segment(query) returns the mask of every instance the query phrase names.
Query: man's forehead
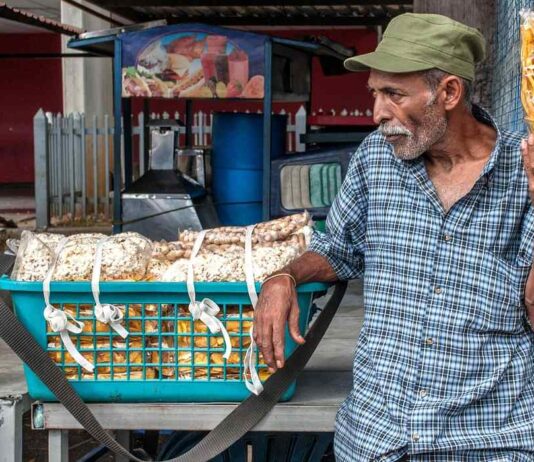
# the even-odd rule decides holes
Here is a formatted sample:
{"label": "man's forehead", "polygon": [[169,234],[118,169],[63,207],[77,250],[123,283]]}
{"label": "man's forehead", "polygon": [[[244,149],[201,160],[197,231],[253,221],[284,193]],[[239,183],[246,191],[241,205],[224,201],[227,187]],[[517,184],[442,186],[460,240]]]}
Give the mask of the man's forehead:
{"label": "man's forehead", "polygon": [[425,83],[421,72],[399,73],[392,73],[375,70],[376,69],[371,69],[368,81],[368,88],[377,89],[385,87],[396,88],[402,88],[419,87]]}

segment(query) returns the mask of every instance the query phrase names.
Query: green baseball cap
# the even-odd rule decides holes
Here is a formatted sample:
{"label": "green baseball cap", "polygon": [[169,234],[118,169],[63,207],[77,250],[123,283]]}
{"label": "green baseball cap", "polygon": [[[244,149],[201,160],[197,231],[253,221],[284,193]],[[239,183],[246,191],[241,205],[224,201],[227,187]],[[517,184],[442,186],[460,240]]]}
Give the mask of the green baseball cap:
{"label": "green baseball cap", "polygon": [[465,25],[442,15],[405,13],[392,19],[385,31],[382,39],[374,52],[348,58],[344,62],[345,68],[352,71],[364,71],[370,68],[392,73],[402,73],[419,71],[437,68],[449,73],[473,81],[475,73],[475,64],[485,58],[485,38],[477,29]]}

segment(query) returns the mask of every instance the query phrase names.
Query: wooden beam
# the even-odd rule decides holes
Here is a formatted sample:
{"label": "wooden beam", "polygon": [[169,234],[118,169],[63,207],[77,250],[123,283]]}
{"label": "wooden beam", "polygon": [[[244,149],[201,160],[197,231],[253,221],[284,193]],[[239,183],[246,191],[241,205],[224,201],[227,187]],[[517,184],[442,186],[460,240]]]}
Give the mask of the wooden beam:
{"label": "wooden beam", "polygon": [[32,13],[13,8],[0,1],[0,18],[4,18],[9,20],[40,28],[65,35],[74,36],[84,32],[82,29],[53,20],[42,16],[38,16]]}
{"label": "wooden beam", "polygon": [[[242,0],[96,0],[91,2],[105,8],[110,7],[124,8],[141,7],[157,7],[161,6],[170,7],[193,7],[216,6],[236,7],[243,6],[317,6],[321,5],[330,6],[343,6],[347,5],[347,0],[250,0],[246,2]],[[360,0],[353,3],[356,5],[368,6],[369,5],[411,5],[413,1],[407,0]]]}
{"label": "wooden beam", "polygon": [[167,17],[168,24],[191,23],[200,23],[212,25],[227,26],[278,26],[281,24],[288,26],[323,26],[327,24],[331,26],[375,26],[379,25],[386,26],[392,18],[386,17],[344,17],[328,16],[304,17],[296,16],[277,16],[255,17],[232,17],[210,16],[197,16]]}
{"label": "wooden beam", "polygon": [[74,0],[63,0],[64,2],[81,10],[93,16],[103,20],[114,26],[121,26],[126,24],[122,21],[118,21],[115,19],[107,16]]}

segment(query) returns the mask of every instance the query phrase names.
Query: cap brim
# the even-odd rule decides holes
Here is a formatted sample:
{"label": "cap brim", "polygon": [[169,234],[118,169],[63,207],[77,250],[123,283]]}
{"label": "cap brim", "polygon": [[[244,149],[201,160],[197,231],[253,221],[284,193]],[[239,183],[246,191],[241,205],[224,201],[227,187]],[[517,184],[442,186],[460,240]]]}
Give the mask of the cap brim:
{"label": "cap brim", "polygon": [[349,58],[344,61],[344,67],[349,70],[357,72],[372,69],[376,69],[380,71],[394,73],[404,73],[420,71],[434,68],[436,66],[429,63],[424,63],[403,57],[401,57],[380,51],[373,52]]}

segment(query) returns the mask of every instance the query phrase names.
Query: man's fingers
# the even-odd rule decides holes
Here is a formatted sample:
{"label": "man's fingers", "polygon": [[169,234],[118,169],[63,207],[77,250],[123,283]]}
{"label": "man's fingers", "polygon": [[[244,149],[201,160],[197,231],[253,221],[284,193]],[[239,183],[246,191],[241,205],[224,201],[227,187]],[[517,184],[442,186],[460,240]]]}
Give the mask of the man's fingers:
{"label": "man's fingers", "polygon": [[262,316],[262,312],[260,307],[260,303],[258,303],[257,308],[254,312],[253,325],[253,336],[254,340],[261,350],[262,329],[263,323]]}
{"label": "man's fingers", "polygon": [[530,170],[531,170],[530,156],[529,156],[527,140],[523,139],[521,141],[521,152],[523,160],[523,165],[526,173],[529,178],[531,174]]}
{"label": "man's fingers", "polygon": [[268,365],[270,369],[275,370],[275,365],[273,349],[273,341],[272,337],[273,333],[272,324],[269,320],[263,327],[262,330],[261,347],[261,351],[263,356],[264,362]]}
{"label": "man's fingers", "polygon": [[534,135],[529,133],[528,139],[522,139],[521,144],[521,148],[524,165],[527,175],[532,176],[534,175]]}
{"label": "man's fingers", "polygon": [[534,305],[530,304],[531,303],[526,303],[527,314],[531,328],[534,330]]}
{"label": "man's fingers", "polygon": [[274,356],[276,368],[282,368],[284,365],[285,357],[284,352],[285,338],[285,320],[277,321],[273,326],[273,340]]}
{"label": "man's fingers", "polygon": [[523,163],[524,170],[527,177],[528,185],[528,192],[532,203],[534,204],[534,135],[530,133],[527,140],[523,139],[521,141],[521,151]]}
{"label": "man's fingers", "polygon": [[296,295],[292,299],[290,312],[289,315],[289,330],[290,334],[295,342],[299,344],[304,344],[305,341],[300,332],[299,325],[299,314],[300,312]]}

